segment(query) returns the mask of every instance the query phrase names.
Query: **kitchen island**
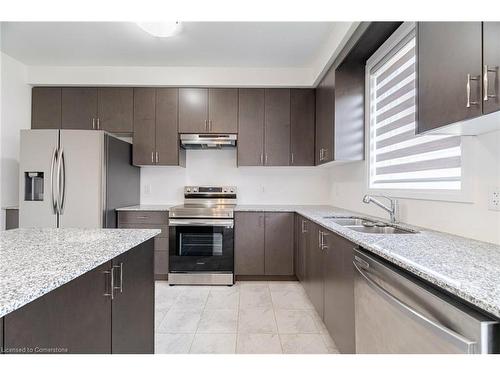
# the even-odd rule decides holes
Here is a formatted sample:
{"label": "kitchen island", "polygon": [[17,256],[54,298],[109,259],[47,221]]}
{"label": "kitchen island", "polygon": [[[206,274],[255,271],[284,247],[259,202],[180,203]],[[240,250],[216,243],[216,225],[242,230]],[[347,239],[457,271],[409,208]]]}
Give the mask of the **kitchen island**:
{"label": "kitchen island", "polygon": [[3,341],[2,350],[9,353],[152,353],[154,349],[154,289],[153,266],[153,238],[161,231],[157,230],[115,229],[17,229],[0,232],[0,315]]}

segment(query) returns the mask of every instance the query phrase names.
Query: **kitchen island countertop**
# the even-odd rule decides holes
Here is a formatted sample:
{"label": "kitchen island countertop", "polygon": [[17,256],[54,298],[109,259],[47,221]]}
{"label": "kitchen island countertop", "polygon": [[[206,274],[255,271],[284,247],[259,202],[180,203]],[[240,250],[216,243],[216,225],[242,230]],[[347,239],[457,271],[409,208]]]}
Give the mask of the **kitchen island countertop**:
{"label": "kitchen island countertop", "polygon": [[16,229],[0,232],[0,318],[76,278],[159,234],[161,230],[153,229]]}

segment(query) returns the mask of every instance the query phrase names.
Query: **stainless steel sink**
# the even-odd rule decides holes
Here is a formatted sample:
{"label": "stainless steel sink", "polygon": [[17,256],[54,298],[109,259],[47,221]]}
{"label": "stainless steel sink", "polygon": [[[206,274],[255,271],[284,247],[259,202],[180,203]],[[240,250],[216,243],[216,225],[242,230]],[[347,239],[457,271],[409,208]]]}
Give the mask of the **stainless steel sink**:
{"label": "stainless steel sink", "polygon": [[340,218],[332,219],[333,222],[340,225],[345,226],[356,226],[366,224],[370,224],[374,225],[375,223],[371,221],[364,219],[360,218],[356,218],[352,217],[354,218]]}
{"label": "stainless steel sink", "polygon": [[354,226],[346,226],[346,228],[348,228],[358,232],[373,234],[412,234],[416,233],[415,231],[407,230],[390,226],[365,226],[361,225],[357,226],[353,225]]}

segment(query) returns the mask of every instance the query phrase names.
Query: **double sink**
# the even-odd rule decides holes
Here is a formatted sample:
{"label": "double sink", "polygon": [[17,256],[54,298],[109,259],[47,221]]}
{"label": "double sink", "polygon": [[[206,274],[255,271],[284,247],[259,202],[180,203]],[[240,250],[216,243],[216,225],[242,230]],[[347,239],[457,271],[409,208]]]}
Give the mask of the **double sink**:
{"label": "double sink", "polygon": [[359,217],[353,216],[348,217],[330,216],[326,216],[325,219],[329,219],[335,223],[352,230],[359,232],[371,234],[413,234],[418,232],[410,230],[400,228],[392,225]]}

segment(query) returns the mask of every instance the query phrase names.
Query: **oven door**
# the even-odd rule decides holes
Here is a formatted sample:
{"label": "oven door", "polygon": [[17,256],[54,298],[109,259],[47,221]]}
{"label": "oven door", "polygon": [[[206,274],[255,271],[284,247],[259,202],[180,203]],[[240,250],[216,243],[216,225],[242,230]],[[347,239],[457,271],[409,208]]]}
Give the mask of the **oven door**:
{"label": "oven door", "polygon": [[169,272],[215,272],[232,273],[234,266],[234,240],[233,235],[234,221],[230,219],[169,219]]}

